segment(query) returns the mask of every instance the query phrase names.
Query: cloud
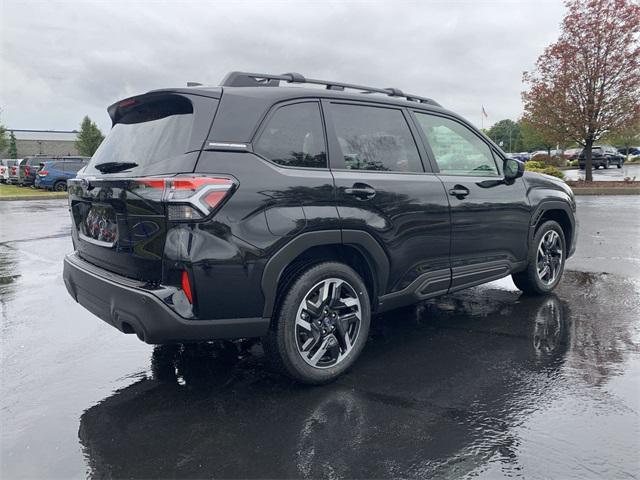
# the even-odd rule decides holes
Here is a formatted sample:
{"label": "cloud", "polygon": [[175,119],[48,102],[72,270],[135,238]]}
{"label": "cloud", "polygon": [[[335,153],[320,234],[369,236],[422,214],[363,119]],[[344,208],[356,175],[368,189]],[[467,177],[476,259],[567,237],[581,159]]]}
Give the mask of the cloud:
{"label": "cloud", "polygon": [[117,99],[156,88],[186,84],[190,80],[216,85],[226,72],[233,70],[276,72],[297,71],[309,76],[384,87],[393,86],[412,93],[435,98],[445,106],[479,124],[481,104],[489,113],[491,122],[504,118],[515,118],[521,113],[521,72],[530,68],[546,46],[558,36],[563,7],[560,1],[446,1],[288,2],[281,1],[187,2],[115,1],[39,2],[4,0],[1,7],[0,96],[2,123],[13,128],[75,129],[87,113],[105,130],[110,127],[105,108]]}

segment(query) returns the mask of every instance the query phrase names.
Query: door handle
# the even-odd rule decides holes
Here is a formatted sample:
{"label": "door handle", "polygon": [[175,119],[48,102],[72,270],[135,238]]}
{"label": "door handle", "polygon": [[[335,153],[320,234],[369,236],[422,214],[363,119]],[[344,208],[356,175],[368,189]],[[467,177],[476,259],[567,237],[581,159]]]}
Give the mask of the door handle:
{"label": "door handle", "polygon": [[370,186],[366,184],[362,183],[356,183],[350,188],[345,188],[344,191],[345,194],[354,196],[361,200],[369,199],[373,198],[376,194],[376,190]]}
{"label": "door handle", "polygon": [[459,199],[463,199],[465,197],[470,193],[469,189],[461,185],[456,185],[451,189],[449,191],[450,196],[454,196]]}

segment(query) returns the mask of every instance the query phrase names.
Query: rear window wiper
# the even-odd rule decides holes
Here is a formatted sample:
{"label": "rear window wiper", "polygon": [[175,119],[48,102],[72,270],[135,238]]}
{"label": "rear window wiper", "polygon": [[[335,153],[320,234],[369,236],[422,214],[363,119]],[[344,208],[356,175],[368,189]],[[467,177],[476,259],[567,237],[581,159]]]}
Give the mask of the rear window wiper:
{"label": "rear window wiper", "polygon": [[95,165],[95,168],[99,170],[102,173],[113,173],[118,172],[132,168],[138,166],[138,164],[134,162],[106,162]]}

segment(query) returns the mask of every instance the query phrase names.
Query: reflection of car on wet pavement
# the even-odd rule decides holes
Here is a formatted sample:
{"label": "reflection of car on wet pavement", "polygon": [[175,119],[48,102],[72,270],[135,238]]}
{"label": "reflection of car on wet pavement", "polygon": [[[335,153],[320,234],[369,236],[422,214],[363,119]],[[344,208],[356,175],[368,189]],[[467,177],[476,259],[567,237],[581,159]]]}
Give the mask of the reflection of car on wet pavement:
{"label": "reflection of car on wet pavement", "polygon": [[[572,329],[569,307],[556,297],[523,298],[519,293],[488,289],[480,296],[464,293],[429,302],[417,314],[408,310],[401,320],[382,317],[372,325],[371,345],[365,353],[366,361],[344,382],[318,390],[282,387],[262,375],[260,348],[237,349],[230,343],[156,347],[152,356],[152,378],[142,379],[86,411],[80,419],[79,436],[93,476],[123,478],[147,476],[208,477],[248,477],[305,478],[397,477],[427,477],[470,473],[489,457],[508,457],[511,447],[508,432],[526,409],[533,408],[549,394],[548,379],[555,376],[564,363]],[[164,441],[148,445],[149,430]],[[129,446],[147,444],[145,456]],[[194,419],[201,426],[194,437]],[[481,450],[480,455],[470,455],[472,450]],[[531,384],[538,384],[536,391],[530,391]]]}
{"label": "reflection of car on wet pavement", "polygon": [[[322,383],[334,379],[352,365],[364,347],[372,313],[380,313],[511,275],[516,285],[526,294],[548,294],[560,281],[565,261],[576,250],[575,198],[565,182],[524,170],[524,164],[508,157],[480,131],[434,101],[394,91],[307,79],[298,74],[273,75],[231,72],[218,88],[200,87],[159,90],[120,101],[108,108],[114,126],[83,172],[68,183],[75,252],[65,258],[63,279],[72,298],[116,329],[152,344],[209,340],[262,337],[268,357],[284,373],[305,383]],[[331,85],[342,89],[288,88],[280,83]]]}

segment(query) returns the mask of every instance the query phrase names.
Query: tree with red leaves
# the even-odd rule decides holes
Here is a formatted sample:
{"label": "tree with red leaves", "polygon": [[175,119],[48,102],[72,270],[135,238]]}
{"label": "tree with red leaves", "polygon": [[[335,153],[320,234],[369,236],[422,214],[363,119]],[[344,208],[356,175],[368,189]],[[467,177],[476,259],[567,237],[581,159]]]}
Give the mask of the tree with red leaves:
{"label": "tree with red leaves", "polygon": [[523,79],[528,88],[523,94],[525,109],[524,118],[543,132],[554,132],[559,137],[574,140],[584,147],[586,158],[586,181],[592,181],[592,147],[595,141],[604,134],[622,129],[640,119],[640,5],[632,0],[568,0],[565,4],[568,11],[562,22],[562,31],[557,42],[547,47],[536,63],[534,71],[524,73]]}

